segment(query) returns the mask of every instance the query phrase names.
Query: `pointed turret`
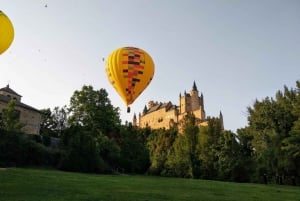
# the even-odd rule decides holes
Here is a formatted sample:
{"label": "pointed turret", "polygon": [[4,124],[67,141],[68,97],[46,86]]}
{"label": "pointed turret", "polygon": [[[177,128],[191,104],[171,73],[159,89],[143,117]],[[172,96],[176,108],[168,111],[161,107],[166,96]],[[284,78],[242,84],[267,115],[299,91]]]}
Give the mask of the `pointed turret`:
{"label": "pointed turret", "polygon": [[133,119],[133,123],[132,121],[133,126],[137,126],[137,118],[135,113],[134,112]]}
{"label": "pointed turret", "polygon": [[146,114],[148,110],[146,105],[145,104],[143,111],[143,115],[145,115]]}
{"label": "pointed turret", "polygon": [[195,81],[194,81],[192,90],[194,91],[198,91],[197,88]]}
{"label": "pointed turret", "polygon": [[222,130],[224,130],[224,125],[222,112],[220,110],[219,118],[221,125]]}
{"label": "pointed turret", "polygon": [[195,81],[194,80],[192,90],[190,91],[190,95],[193,96],[198,97],[199,92],[198,91]]}
{"label": "pointed turret", "polygon": [[204,107],[204,97],[202,92],[200,98],[202,107]]}

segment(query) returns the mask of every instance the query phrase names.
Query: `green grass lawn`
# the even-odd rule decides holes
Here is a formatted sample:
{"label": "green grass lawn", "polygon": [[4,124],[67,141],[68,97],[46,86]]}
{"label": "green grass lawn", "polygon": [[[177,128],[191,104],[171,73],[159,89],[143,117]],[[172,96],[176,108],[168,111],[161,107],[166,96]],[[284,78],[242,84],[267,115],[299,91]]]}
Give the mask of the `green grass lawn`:
{"label": "green grass lawn", "polygon": [[73,173],[51,170],[12,168],[7,169],[0,169],[0,201],[60,201],[64,200],[77,201],[174,201],[192,201],[196,200],[211,201],[271,201],[300,201],[300,187],[272,185],[252,184],[247,184],[224,182],[160,177],[147,176],[117,175],[101,175]]}

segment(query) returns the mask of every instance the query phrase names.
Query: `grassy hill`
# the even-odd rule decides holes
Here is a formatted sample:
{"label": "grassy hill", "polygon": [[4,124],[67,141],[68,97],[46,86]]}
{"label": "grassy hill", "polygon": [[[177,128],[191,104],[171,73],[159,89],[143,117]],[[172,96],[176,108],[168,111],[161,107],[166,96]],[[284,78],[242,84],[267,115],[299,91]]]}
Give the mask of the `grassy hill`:
{"label": "grassy hill", "polygon": [[198,200],[209,201],[272,201],[300,201],[300,188],[291,186],[268,185],[256,184],[247,184],[213,181],[185,179],[129,175],[100,175],[73,173],[51,170],[12,168],[7,169],[3,168],[0,171],[0,201],[61,201],[65,200],[76,201],[172,201],[194,201]]}

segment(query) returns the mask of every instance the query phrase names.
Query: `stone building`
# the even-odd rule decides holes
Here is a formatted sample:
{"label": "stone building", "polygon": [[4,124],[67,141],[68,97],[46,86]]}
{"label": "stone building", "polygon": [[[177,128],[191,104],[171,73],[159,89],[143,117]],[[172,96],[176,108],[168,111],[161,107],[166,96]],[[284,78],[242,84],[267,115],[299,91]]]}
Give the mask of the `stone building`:
{"label": "stone building", "polygon": [[22,96],[17,93],[13,90],[8,85],[5,87],[0,89],[0,121],[2,118],[2,111],[6,109],[9,102],[12,99],[16,101],[16,105],[15,108],[18,112],[19,110],[20,117],[19,115],[20,121],[25,126],[20,130],[23,132],[29,134],[39,134],[41,121],[41,115],[40,111],[32,107],[21,102],[21,98]]}
{"label": "stone building", "polygon": [[[189,93],[184,92],[184,94],[179,96],[179,106],[175,105],[170,102],[164,103],[160,103],[152,101],[148,102],[148,108],[146,105],[142,113],[139,112],[138,119],[134,113],[133,121],[133,125],[143,128],[145,127],[149,127],[153,129],[163,128],[168,129],[174,125],[178,125],[179,129],[181,129],[184,117],[189,113],[193,113],[196,119],[197,124],[200,126],[207,126],[206,116],[204,108],[204,98],[202,92],[200,96],[195,82],[194,81],[192,89]],[[220,115],[221,118],[221,112]]]}

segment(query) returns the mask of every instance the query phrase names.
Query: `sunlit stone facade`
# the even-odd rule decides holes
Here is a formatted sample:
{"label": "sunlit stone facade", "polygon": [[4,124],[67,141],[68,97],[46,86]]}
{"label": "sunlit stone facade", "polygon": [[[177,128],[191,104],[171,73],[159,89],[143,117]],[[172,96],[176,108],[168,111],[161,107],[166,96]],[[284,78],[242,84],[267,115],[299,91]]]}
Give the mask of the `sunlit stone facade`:
{"label": "sunlit stone facade", "polygon": [[204,108],[204,98],[202,93],[199,97],[199,93],[196,85],[194,81],[192,89],[189,93],[184,92],[184,95],[179,94],[179,106],[175,105],[170,102],[164,103],[160,103],[152,101],[149,101],[148,106],[145,106],[144,111],[138,115],[138,118],[134,114],[133,121],[133,125],[143,128],[148,127],[155,129],[163,128],[168,129],[174,125],[178,125],[180,130],[182,126],[183,118],[189,113],[193,113],[196,119],[198,125],[207,126],[206,116]]}
{"label": "sunlit stone facade", "polygon": [[22,96],[17,93],[13,90],[8,85],[5,87],[0,89],[0,117],[2,121],[2,116],[3,110],[7,109],[7,105],[11,99],[16,100],[16,104],[15,109],[20,112],[19,113],[20,122],[24,125],[21,130],[23,132],[29,134],[39,134],[41,121],[41,115],[40,111],[32,107],[21,102],[21,98]]}

